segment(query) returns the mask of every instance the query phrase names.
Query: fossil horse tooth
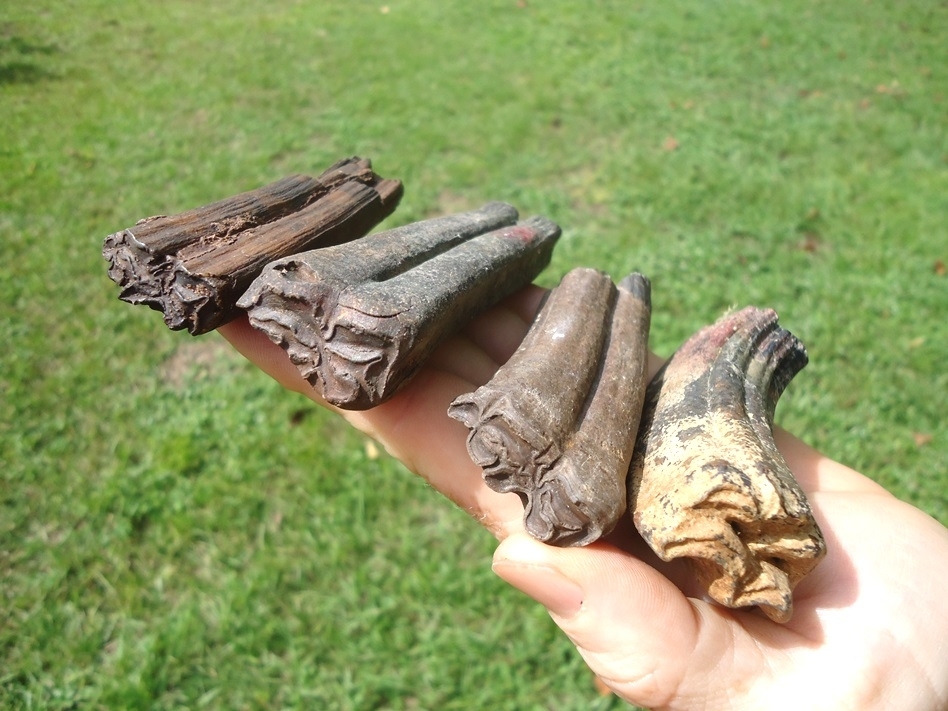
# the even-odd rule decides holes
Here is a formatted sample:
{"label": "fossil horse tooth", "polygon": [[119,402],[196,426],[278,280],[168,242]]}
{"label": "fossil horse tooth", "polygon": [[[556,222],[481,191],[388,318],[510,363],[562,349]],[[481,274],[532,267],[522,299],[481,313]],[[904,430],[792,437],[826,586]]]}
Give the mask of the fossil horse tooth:
{"label": "fossil horse tooth", "polygon": [[269,264],[237,304],[249,312],[250,322],[287,350],[292,361],[326,401],[345,409],[370,409],[392,396],[421,366],[438,344],[488,307],[532,281],[548,263],[560,230],[554,222],[539,216],[517,223],[517,210],[505,203],[489,203],[479,210],[423,221],[368,236],[352,243],[298,254]]}
{"label": "fossil horse tooth", "polygon": [[448,414],[470,428],[467,446],[472,459],[483,469],[485,481],[494,491],[518,493],[524,504],[524,526],[538,540],[558,545],[584,545],[609,532],[626,511],[626,480],[646,387],[647,343],[650,318],[650,284],[640,273],[628,276],[617,289],[607,274],[584,268],[571,270],[548,296],[520,347],[487,384],[453,401]]}
{"label": "fossil horse tooth", "polygon": [[316,177],[293,175],[263,187],[176,215],[146,218],[130,228],[109,235],[103,244],[103,255],[109,263],[109,277],[121,287],[119,298],[132,304],[144,304],[163,313],[166,325],[173,330],[186,329],[194,336],[213,330],[240,314],[235,302],[269,261],[308,249],[332,245],[361,237],[394,211],[403,193],[400,181],[382,179],[371,170],[370,160],[355,157],[341,160]]}
{"label": "fossil horse tooth", "polygon": [[825,556],[825,544],[806,497],[774,443],[772,428],[776,402],[789,382],[808,360],[801,341],[778,325],[775,312],[751,307],[729,314],[690,337],[650,382],[630,474],[629,506],[637,530],[663,560],[688,559],[711,599],[728,607],[758,606],[771,619],[784,623],[792,615],[792,589]]}

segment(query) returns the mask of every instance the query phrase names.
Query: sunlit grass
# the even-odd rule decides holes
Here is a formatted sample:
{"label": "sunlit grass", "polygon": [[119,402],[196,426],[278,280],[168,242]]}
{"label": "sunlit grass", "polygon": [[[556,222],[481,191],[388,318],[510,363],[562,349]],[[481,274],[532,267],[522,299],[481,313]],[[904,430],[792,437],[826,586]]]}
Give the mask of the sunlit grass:
{"label": "sunlit grass", "polygon": [[24,2],[0,9],[0,366],[0,705],[12,708],[618,708],[616,701],[598,697],[582,662],[544,614],[491,576],[488,534],[336,420],[269,382],[211,336],[200,339],[166,331],[156,314],[119,303],[99,253],[102,237],[144,216],[183,210],[295,172],[317,171],[344,155],[370,156],[380,174],[405,180],[407,195],[389,225],[501,199],[560,221],[565,232],[542,283],[552,285],[573,266],[594,266],[619,277],[638,268],[654,281],[653,348],[665,354],[731,305],[770,305],[808,346],[811,363],[792,384],[777,413],[782,424],[948,524],[948,442],[943,426],[948,322],[948,152],[945,141],[948,10],[934,3],[729,3],[599,3],[595,9],[569,2],[104,3]]}

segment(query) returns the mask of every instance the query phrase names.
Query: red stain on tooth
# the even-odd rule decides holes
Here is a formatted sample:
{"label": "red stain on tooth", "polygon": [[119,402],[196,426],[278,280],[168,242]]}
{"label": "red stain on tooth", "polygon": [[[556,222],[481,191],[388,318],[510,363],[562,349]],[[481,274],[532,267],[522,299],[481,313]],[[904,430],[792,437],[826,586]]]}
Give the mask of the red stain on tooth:
{"label": "red stain on tooth", "polygon": [[537,230],[527,225],[514,225],[505,230],[502,236],[507,239],[518,240],[524,243],[528,243],[534,240],[537,235]]}

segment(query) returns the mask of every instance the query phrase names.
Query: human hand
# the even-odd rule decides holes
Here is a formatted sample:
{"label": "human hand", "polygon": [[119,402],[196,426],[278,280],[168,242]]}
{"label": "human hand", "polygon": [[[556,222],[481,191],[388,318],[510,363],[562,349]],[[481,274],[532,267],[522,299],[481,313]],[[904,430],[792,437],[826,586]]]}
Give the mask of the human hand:
{"label": "human hand", "polygon": [[[936,709],[948,706],[948,619],[942,594],[948,587],[948,531],[924,513],[896,499],[867,478],[823,456],[783,431],[776,431],[777,444],[808,497],[827,542],[828,557],[796,588],[792,621],[780,626],[754,611],[729,610],[705,601],[682,562],[663,564],[645,546],[628,520],[605,540],[584,548],[559,549],[541,544],[522,532],[522,504],[517,496],[490,491],[466,450],[467,428],[445,415],[454,398],[485,383],[519,345],[541,301],[544,291],[530,286],[475,320],[437,351],[423,370],[392,399],[367,412],[339,411],[342,416],[481,522],[502,541],[494,556],[494,572],[543,604],[595,672],[616,694],[633,703],[657,709],[801,709]],[[325,405],[281,350],[242,319],[218,329],[239,351],[289,389],[300,392]],[[661,361],[652,358],[652,374]]]}
{"label": "human hand", "polygon": [[[365,411],[342,410],[327,404],[301,375],[283,350],[241,318],[217,329],[242,354],[288,389],[305,395],[317,403],[337,412],[352,425],[378,442],[393,456],[469,513],[500,539],[522,529],[523,508],[517,495],[495,493],[484,484],[480,469],[472,461],[466,450],[467,428],[447,416],[448,405],[459,395],[487,382],[518,346],[538,309],[545,291],[531,285],[474,320],[461,332],[440,346],[417,375],[393,397],[380,405]],[[661,363],[656,358],[653,370]]]}

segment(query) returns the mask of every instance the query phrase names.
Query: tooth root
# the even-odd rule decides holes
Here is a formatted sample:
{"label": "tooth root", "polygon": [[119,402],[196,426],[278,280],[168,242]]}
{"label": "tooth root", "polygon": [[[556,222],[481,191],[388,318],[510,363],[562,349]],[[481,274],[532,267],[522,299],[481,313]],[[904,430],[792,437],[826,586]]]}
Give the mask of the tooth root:
{"label": "tooth root", "polygon": [[473,460],[484,469],[485,482],[496,491],[518,493],[525,505],[524,526],[536,539],[558,545],[584,545],[609,532],[626,510],[626,479],[645,391],[650,304],[649,283],[642,275],[632,275],[617,289],[608,276],[592,269],[575,269],[550,293],[517,352],[498,371],[488,384],[454,401],[448,413],[469,427],[468,448]]}
{"label": "tooth root", "polygon": [[751,307],[729,314],[696,334],[679,349],[649,385],[631,469],[629,504],[637,530],[662,559],[687,558],[713,600],[731,607],[757,605],[772,619],[785,622],[792,613],[791,589],[825,556],[825,543],[806,498],[772,439],[773,416],[777,400],[790,380],[807,362],[806,350],[794,335],[779,327],[775,312]]}

